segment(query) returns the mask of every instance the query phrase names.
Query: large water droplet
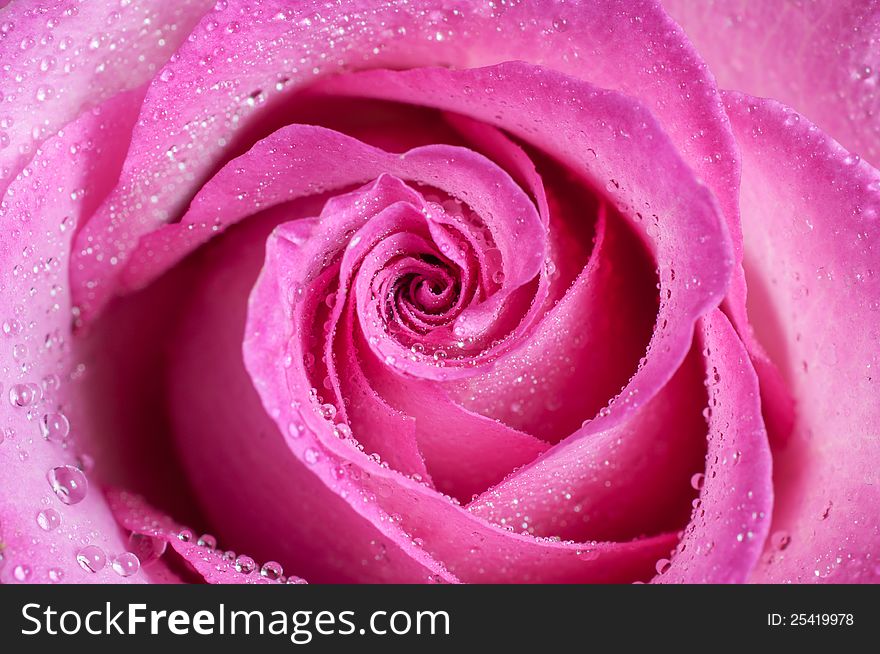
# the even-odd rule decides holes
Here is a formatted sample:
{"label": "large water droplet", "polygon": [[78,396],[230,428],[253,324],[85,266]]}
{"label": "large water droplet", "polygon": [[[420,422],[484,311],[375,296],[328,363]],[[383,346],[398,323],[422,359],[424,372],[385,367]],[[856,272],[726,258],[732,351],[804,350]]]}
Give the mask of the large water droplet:
{"label": "large water droplet", "polygon": [[217,545],[217,539],[213,535],[205,533],[200,536],[197,541],[198,546],[207,548],[212,550],[216,549]]}
{"label": "large water droplet", "polygon": [[94,573],[103,569],[106,563],[106,557],[102,549],[94,545],[90,545],[81,549],[77,554],[76,559],[79,564],[85,571]]}
{"label": "large water droplet", "polygon": [[56,467],[49,471],[47,478],[56,496],[65,504],[71,505],[81,502],[87,494],[88,484],[85,474],[76,467],[68,465],[65,465]]}
{"label": "large water droplet", "polygon": [[39,387],[34,384],[16,384],[9,388],[9,400],[12,405],[16,407],[26,407],[35,403],[40,399],[41,393]]}
{"label": "large water droplet", "polygon": [[274,561],[267,562],[261,567],[260,574],[265,577],[272,580],[279,580],[283,575],[283,567],[278,563]]}
{"label": "large water droplet", "polygon": [[134,554],[138,559],[141,565],[146,565],[156,560],[162,556],[166,550],[167,546],[167,541],[163,539],[146,534],[132,533],[129,538],[128,545],[128,550]]}
{"label": "large water droplet", "polygon": [[140,562],[137,556],[131,552],[125,552],[115,557],[111,563],[111,566],[114,572],[123,577],[128,577],[137,573],[140,568]]}

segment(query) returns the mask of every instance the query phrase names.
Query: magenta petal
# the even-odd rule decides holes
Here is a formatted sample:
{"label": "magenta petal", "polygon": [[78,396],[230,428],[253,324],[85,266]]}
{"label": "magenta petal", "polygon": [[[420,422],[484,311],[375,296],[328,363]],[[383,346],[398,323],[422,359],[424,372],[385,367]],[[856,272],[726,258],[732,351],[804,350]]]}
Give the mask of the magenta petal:
{"label": "magenta petal", "polygon": [[702,414],[707,402],[702,387],[703,369],[693,350],[675,375],[654,398],[645,404],[627,420],[557,448],[537,462],[480,495],[467,505],[468,511],[495,524],[519,526],[538,536],[554,537],[581,542],[592,540],[623,540],[641,535],[677,531],[686,521],[694,493],[690,478],[704,466],[706,427]]}
{"label": "magenta petal", "polygon": [[[227,546],[262,560],[275,560],[312,582],[419,582],[434,576],[449,583],[457,580],[403,534],[399,525],[375,505],[366,503],[359,494],[344,499],[326,487],[326,479],[334,479],[344,467],[326,457],[310,433],[301,434],[294,422],[276,411],[266,412],[244,367],[241,350],[249,294],[263,258],[264,244],[272,225],[254,219],[205,249],[204,276],[195,288],[188,311],[172,336],[172,367],[168,374],[170,412],[177,439],[177,448],[207,521],[216,527],[215,536]],[[270,304],[280,305],[275,297],[268,301],[254,296],[258,316],[273,317]],[[287,328],[264,323],[266,337],[284,339]],[[283,376],[284,362],[275,360]],[[201,392],[191,393],[191,386],[198,386]],[[279,392],[286,385],[282,377]]]}
{"label": "magenta petal", "polygon": [[[567,6],[543,1],[500,6],[422,0],[406,3],[352,3],[328,8],[324,3],[271,0],[243,19],[233,1],[208,14],[151,86],[118,190],[87,232],[99,239],[112,225],[116,238],[95,243],[80,259],[96,281],[76,299],[88,313],[94,304],[117,291],[112,281],[118,268],[109,261],[125,262],[141,236],[176,218],[207,177],[257,139],[284,124],[284,108],[291,94],[316,80],[345,70],[382,67],[403,68],[438,65],[461,67],[483,66],[511,60],[529,61],[637,98],[650,108],[688,165],[712,188],[726,217],[732,241],[732,265],[737,275],[741,249],[736,213],[737,155],[712,79],[684,37],[656,3],[612,0]],[[339,30],[345,31],[346,50],[335,49]],[[257,43],[272,43],[272,47],[254,48]]]}
{"label": "magenta petal", "polygon": [[708,443],[705,472],[694,485],[702,487],[691,521],[668,566],[658,563],[658,575],[653,581],[660,583],[740,583],[747,580],[761,553],[770,527],[770,515],[773,505],[773,488],[771,480],[772,459],[761,414],[758,380],[742,342],[723,313],[715,310],[702,319],[700,333],[706,368],[706,384],[709,392]]}
{"label": "magenta petal", "polygon": [[[270,238],[264,268],[251,295],[244,345],[245,363],[265,409],[265,416],[250,404],[233,419],[224,415],[211,423],[210,429],[198,428],[190,403],[179,404],[181,444],[193,453],[188,465],[200,488],[212,489],[202,500],[224,519],[218,524],[241,523],[238,539],[254,538],[254,528],[229,518],[229,504],[247,504],[251,522],[256,509],[274,524],[279,520],[273,503],[248,501],[256,491],[242,483],[227,491],[217,489],[216,476],[244,478],[247,469],[282,469],[281,437],[264,426],[270,416],[286,439],[286,445],[303,469],[287,461],[285,494],[298,487],[308,489],[290,497],[296,500],[283,514],[291,533],[313,529],[309,547],[339,547],[339,532],[350,529],[355,536],[345,539],[345,546],[357,546],[364,517],[395,546],[375,535],[372,540],[382,543],[382,565],[344,572],[365,581],[382,574],[411,580],[419,561],[431,560],[440,577],[476,581],[627,581],[649,577],[656,560],[673,547],[674,533],[634,542],[560,543],[511,534],[462,509],[457,503],[426,485],[380,465],[345,442],[328,436],[332,425],[316,416],[305,393],[296,358],[288,356],[299,340],[288,305],[293,279],[286,279],[287,236]],[[183,350],[199,360],[185,366],[199,372],[218,355],[205,349],[206,340],[198,335],[205,328],[215,337],[205,307],[200,307],[190,332],[182,342],[199,342],[201,348]],[[242,373],[214,375],[225,380],[222,393],[237,393],[238,402],[251,395],[248,379],[229,384]],[[334,493],[341,501],[326,501],[333,518],[312,516],[312,497]],[[207,450],[224,462],[221,471],[206,462],[202,442],[210,444]],[[256,425],[264,437],[257,446],[250,446],[245,435],[253,432]],[[313,554],[312,570],[326,577],[321,557]],[[340,504],[347,502],[354,517],[346,518]],[[321,525],[337,523],[332,533],[321,532]],[[228,306],[217,319],[229,321]],[[219,282],[225,290],[228,302],[230,283]],[[196,441],[193,434],[201,432],[206,440]],[[317,484],[328,489],[322,495]],[[387,552],[391,563],[383,564]],[[219,406],[232,404],[221,399]],[[439,416],[427,416],[436,423]],[[406,553],[412,560],[399,558]],[[220,293],[207,293],[212,299]]]}
{"label": "magenta petal", "polygon": [[500,420],[513,427],[555,444],[581,427],[582,423],[591,418],[623,387],[637,369],[653,330],[658,305],[655,275],[647,251],[619,215],[606,216],[604,206],[596,227],[597,234],[590,261],[559,301],[550,307],[526,338],[524,346],[504,356],[490,369],[468,379],[446,384],[450,395],[469,410]]}
{"label": "magenta petal", "polygon": [[[4,270],[2,279],[0,368],[5,370],[0,401],[0,488],[0,558],[0,579],[4,582],[120,582],[136,583],[146,581],[145,573],[122,578],[113,572],[109,563],[96,573],[87,572],[76,562],[77,551],[87,543],[102,548],[107,559],[126,550],[126,544],[85,459],[80,458],[84,434],[92,428],[92,418],[79,403],[79,382],[70,353],[72,308],[67,279],[71,240],[78,223],[85,219],[112,187],[123,159],[142,94],[137,90],[117,96],[79,118],[60,134],[47,140],[7,190],[0,203],[0,270]],[[76,479],[77,489],[64,482],[55,493],[47,474],[57,466],[73,466],[64,470],[68,476],[79,477],[74,466],[86,466],[87,490],[81,500],[82,479]],[[51,432],[40,429],[45,415],[51,417]]]}
{"label": "magenta petal", "polygon": [[[199,575],[208,583],[239,584],[260,584],[281,583],[280,579],[273,579],[261,574],[259,562],[253,569],[246,567],[240,570],[235,567],[236,558],[232,554],[225,556],[224,550],[198,544],[198,535],[176,523],[172,518],[151,508],[141,497],[124,492],[112,491],[108,493],[108,502],[116,518],[124,529],[133,534],[148,537],[167,544]],[[289,576],[290,583],[305,583],[305,580],[295,576]]]}
{"label": "magenta petal", "polygon": [[877,509],[880,504],[878,469],[880,410],[877,368],[880,363],[880,254],[876,240],[880,210],[880,173],[838,145],[804,118],[778,103],[727,92],[724,99],[743,153],[742,203],[750,294],[750,314],[757,333],[785,377],[797,401],[797,419],[791,441],[774,451],[775,504],[771,537],[766,557],[752,579],[767,582],[850,581],[880,581],[877,553],[880,542]]}
{"label": "magenta petal", "polygon": [[157,68],[170,57],[214,0],[148,0],[129,3],[94,2],[73,4],[54,1],[37,5],[27,2],[15,2],[0,12],[0,60],[5,64],[0,70],[0,182],[1,193],[45,140],[84,110],[95,106],[121,92],[144,85],[154,77]]}
{"label": "magenta petal", "polygon": [[859,153],[874,165],[880,164],[880,123],[876,118],[879,106],[876,86],[880,80],[880,51],[876,48],[880,33],[880,7],[874,2],[843,1],[805,2],[763,2],[720,0],[663,0],[662,4],[680,24],[706,61],[720,87],[778,100],[800,112],[853,153]]}
{"label": "magenta petal", "polygon": [[[659,266],[661,302],[656,329],[644,364],[619,395],[621,399],[611,416],[600,416],[590,429],[604,429],[653,396],[670,377],[688,350],[695,318],[717,303],[726,289],[733,260],[725,223],[720,221],[713,199],[693,179],[692,174],[648,113],[632,101],[555,72],[515,62],[478,70],[422,69],[402,72],[370,71],[328,80],[319,84],[322,92],[410,101],[466,114],[506,129],[582,172],[595,182],[607,185],[614,200],[650,241]],[[548,116],[552,116],[556,129],[546,130]],[[658,166],[666,172],[662,177],[655,174]]]}

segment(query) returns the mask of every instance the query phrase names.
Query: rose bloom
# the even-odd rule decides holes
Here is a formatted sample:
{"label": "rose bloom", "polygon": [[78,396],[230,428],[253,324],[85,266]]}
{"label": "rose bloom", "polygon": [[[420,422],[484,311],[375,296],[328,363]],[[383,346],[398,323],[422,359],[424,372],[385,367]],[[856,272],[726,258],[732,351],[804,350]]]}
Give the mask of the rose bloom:
{"label": "rose bloom", "polygon": [[880,173],[880,46],[880,5],[866,1],[557,1],[13,0],[0,10],[0,576],[3,583],[602,582],[880,582]]}

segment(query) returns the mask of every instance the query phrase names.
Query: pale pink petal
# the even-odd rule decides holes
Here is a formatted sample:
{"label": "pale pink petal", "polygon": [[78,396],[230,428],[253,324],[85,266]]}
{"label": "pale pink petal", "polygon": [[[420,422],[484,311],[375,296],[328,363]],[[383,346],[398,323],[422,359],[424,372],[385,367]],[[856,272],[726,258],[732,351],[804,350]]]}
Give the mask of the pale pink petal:
{"label": "pale pink petal", "polygon": [[655,275],[650,255],[620,215],[606,216],[604,206],[596,228],[597,233],[591,259],[558,302],[551,306],[527,338],[523,347],[501,358],[496,365],[472,378],[447,384],[447,390],[454,399],[467,408],[553,443],[558,442],[580,428],[583,422],[593,417],[629,380],[645,353],[657,316],[658,301]]}
{"label": "pale pink petal", "polygon": [[778,100],[800,112],[853,153],[859,154],[875,165],[880,164],[880,98],[876,91],[880,76],[880,4],[873,0],[863,1],[820,0],[808,2],[733,0],[663,0],[662,4],[682,27],[708,65],[720,87]]}
{"label": "pale pink petal", "polygon": [[[137,90],[117,96],[82,116],[40,147],[32,160],[6,190],[0,202],[0,266],[2,270],[0,320],[3,326],[0,366],[5,371],[0,402],[0,487],[0,555],[4,559],[0,575],[3,582],[144,582],[150,574],[146,572],[123,578],[112,571],[109,558],[125,551],[127,545],[107,507],[100,485],[91,470],[79,435],[91,430],[91,417],[82,411],[76,398],[81,384],[71,354],[71,304],[67,278],[71,239],[78,223],[84,220],[110,190],[121,165],[142,94]],[[75,556],[86,543],[102,548],[107,560],[103,568],[93,574],[80,567]],[[79,477],[77,489],[63,481],[55,493],[47,475],[58,466],[70,466],[66,474],[80,477],[74,466],[86,467],[86,487]],[[47,431],[40,428],[45,416]]]}
{"label": "pale pink petal", "polygon": [[875,240],[880,212],[880,176],[798,114],[777,103],[728,92],[724,98],[745,159],[742,202],[750,284],[750,313],[757,333],[783,373],[797,400],[797,420],[791,442],[774,450],[775,507],[768,556],[753,576],[755,581],[782,582],[834,581],[839,582],[878,581],[880,573],[876,560],[880,538],[877,516],[880,407],[877,376],[880,315],[880,257]]}
{"label": "pale pink petal", "polygon": [[705,382],[709,393],[708,448],[704,473],[693,481],[695,486],[702,486],[691,520],[669,563],[658,561],[656,583],[741,583],[747,580],[761,553],[769,531],[773,496],[771,473],[772,460],[761,412],[758,380],[746,350],[727,318],[718,310],[701,319],[699,333],[706,371]]}
{"label": "pale pink petal", "polygon": [[72,3],[53,0],[39,5],[25,1],[15,2],[0,10],[0,80],[0,192],[7,186],[34,154],[37,147],[85,109],[93,107],[121,92],[143,86],[152,79],[215,0],[152,0],[124,3],[96,2]]}

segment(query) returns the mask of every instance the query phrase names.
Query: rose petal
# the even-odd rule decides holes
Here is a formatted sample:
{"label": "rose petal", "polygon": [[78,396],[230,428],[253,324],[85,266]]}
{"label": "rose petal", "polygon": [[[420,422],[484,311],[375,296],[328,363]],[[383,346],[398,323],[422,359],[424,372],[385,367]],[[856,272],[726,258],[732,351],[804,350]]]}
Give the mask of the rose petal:
{"label": "rose petal", "polygon": [[692,352],[675,375],[658,394],[634,413],[630,419],[561,447],[477,497],[466,507],[470,512],[495,524],[520,526],[539,536],[551,536],[582,542],[593,540],[626,540],[640,535],[677,531],[686,523],[694,491],[691,485],[692,476],[704,467],[706,427],[702,414],[707,402],[702,387],[702,371],[698,357]]}
{"label": "rose petal", "polygon": [[725,102],[743,152],[744,170],[742,202],[752,303],[749,309],[757,332],[785,376],[798,402],[795,430],[790,443],[774,452],[776,501],[768,556],[752,578],[757,581],[776,582],[832,581],[837,582],[876,581],[880,578],[876,557],[880,535],[876,508],[880,503],[877,467],[880,417],[877,382],[880,303],[880,259],[875,240],[880,212],[880,176],[796,113],[775,102],[727,92]]}
{"label": "rose petal", "polygon": [[[225,552],[206,545],[200,545],[194,533],[178,524],[171,518],[157,511],[146,503],[141,497],[124,492],[113,491],[108,493],[108,500],[110,507],[121,526],[133,534],[145,536],[168,545],[199,575],[208,583],[241,584],[261,584],[282,583],[280,579],[275,579],[261,574],[258,562],[254,568],[248,571],[236,569],[236,558],[224,556]],[[295,576],[289,576],[289,583],[305,583],[305,580]]]}
{"label": "rose petal", "polygon": [[[386,520],[403,530],[420,548],[415,552],[428,552],[460,579],[472,581],[620,581],[644,578],[658,558],[672,546],[674,533],[630,543],[561,543],[510,534],[473,515],[429,487],[376,464],[368,456],[328,436],[331,426],[306,404],[301,380],[290,377],[295,366],[286,366],[293,344],[298,342],[292,316],[286,305],[290,297],[289,286],[299,278],[285,279],[283,240],[277,237],[270,241],[266,264],[252,293],[244,347],[246,364],[267,413],[288,437],[289,448],[320,481],[351,505],[353,510],[371,519],[381,530]],[[239,425],[231,429],[216,424],[210,436],[235,443],[248,431]],[[189,447],[199,447],[193,439],[192,424],[184,432]],[[215,484],[206,478],[198,487],[211,488]],[[312,517],[297,515],[304,525],[311,524]],[[258,417],[251,407],[246,413],[252,421]],[[200,475],[217,474],[207,465]],[[226,462],[238,458],[227,454]],[[203,323],[201,329],[216,329]],[[217,353],[204,355],[216,358]]]}
{"label": "rose petal", "polygon": [[758,380],[743,344],[727,319],[720,311],[714,311],[702,319],[700,332],[706,368],[706,382],[709,393],[708,446],[704,479],[698,504],[668,567],[658,563],[658,575],[653,581],[659,583],[740,583],[747,580],[760,555],[769,530],[773,496],[771,473],[772,459],[761,414]]}
{"label": "rose petal", "polygon": [[[100,547],[108,558],[127,548],[91,471],[86,472],[92,483],[82,500],[65,504],[54,492],[46,474],[59,465],[84,466],[81,433],[90,430],[90,416],[81,412],[75,399],[80,382],[70,352],[71,304],[67,283],[70,243],[77,224],[90,214],[115,183],[143,92],[137,89],[117,96],[82,116],[43,144],[32,161],[7,189],[0,203],[0,219],[4,226],[0,239],[1,301],[4,347],[0,349],[0,367],[6,371],[0,402],[0,485],[4,489],[0,501],[0,553],[5,561],[0,572],[2,582],[144,582],[147,573],[121,578],[107,565],[95,574],[85,571],[76,561],[77,552],[86,542]],[[16,407],[10,399],[24,383],[37,390],[37,399]],[[51,430],[44,432],[39,424],[49,415]],[[42,510],[52,515],[38,524],[38,515]]]}
{"label": "rose petal", "polygon": [[[737,155],[712,80],[682,34],[655,3],[612,0],[573,6],[544,2],[523,3],[512,7],[422,0],[405,4],[347,3],[341,14],[318,3],[289,3],[277,0],[242,18],[230,2],[205,18],[151,87],[118,191],[81,237],[92,245],[77,254],[78,265],[90,271],[87,279],[76,280],[76,299],[87,317],[118,289],[111,282],[142,236],[178,216],[207,177],[223,163],[286,122],[285,108],[289,95],[318,78],[349,68],[382,67],[404,68],[422,65],[480,66],[515,59],[527,59],[642,99],[659,119],[675,148],[718,196],[731,236],[735,288],[741,249],[736,211]],[[346,51],[327,50],[344,33]],[[272,47],[253,48],[255,42],[272,43]],[[112,226],[114,239],[105,238]]]}
{"label": "rose petal", "polygon": [[[385,514],[351,496],[350,501],[364,508],[365,516],[327,488],[304,461],[305,436],[299,437],[293,421],[285,421],[281,432],[263,408],[242,363],[241,348],[248,294],[263,258],[263,244],[279,218],[270,215],[268,220],[249,220],[200,252],[202,280],[192,284],[188,311],[169,339],[172,344],[168,377],[170,418],[177,437],[177,449],[208,523],[215,526],[219,540],[260,560],[276,560],[314,582],[413,582],[433,576],[446,581],[457,580],[400,533],[400,527]],[[290,444],[303,444],[298,457],[290,451]],[[201,389],[197,394],[189,392],[195,384]]]}
{"label": "rose petal", "polygon": [[880,30],[880,6],[873,2],[776,2],[663,0],[663,5],[680,24],[706,61],[721,87],[779,100],[802,113],[853,153],[859,153],[874,165],[880,164],[880,122],[876,118],[880,104],[880,97],[875,91],[880,73],[880,52],[877,41]]}
{"label": "rose petal", "polygon": [[0,71],[0,88],[4,89],[0,102],[0,193],[33,156],[36,148],[85,109],[95,106],[121,92],[142,86],[153,78],[157,70],[177,48],[214,0],[184,0],[170,3],[159,0],[149,0],[132,3],[70,3],[54,1],[36,6],[26,2],[16,2],[0,11],[0,58],[6,65]]}
{"label": "rose petal", "polygon": [[551,307],[528,336],[524,347],[502,357],[492,368],[472,378],[446,384],[450,395],[468,409],[500,420],[513,427],[556,444],[581,427],[583,422],[593,417],[627,382],[637,368],[653,330],[658,304],[656,281],[649,254],[620,215],[607,216],[602,208],[591,259],[561,299]]}

